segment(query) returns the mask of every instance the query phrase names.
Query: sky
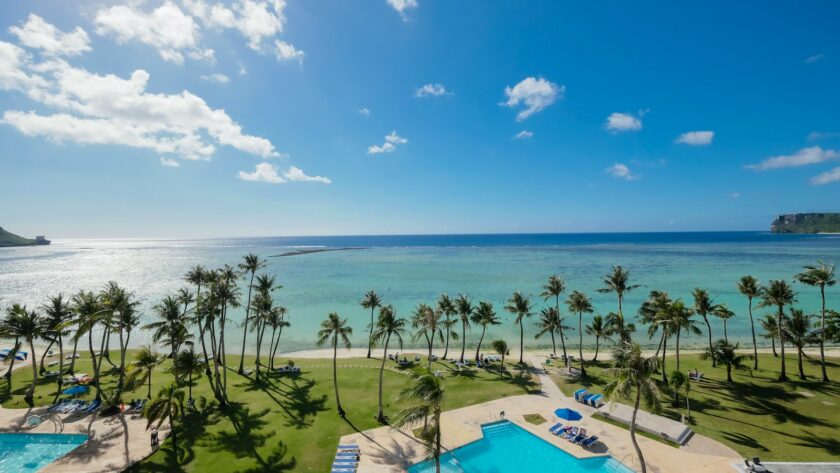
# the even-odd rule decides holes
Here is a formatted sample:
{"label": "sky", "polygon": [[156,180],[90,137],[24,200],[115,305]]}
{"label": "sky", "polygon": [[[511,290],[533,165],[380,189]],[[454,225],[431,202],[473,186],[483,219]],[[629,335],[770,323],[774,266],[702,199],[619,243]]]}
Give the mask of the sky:
{"label": "sky", "polygon": [[765,230],[778,213],[837,211],[840,200],[840,32],[838,2],[621,2],[369,0],[361,1],[204,0],[60,2],[40,1],[0,3],[0,226],[22,235],[44,234],[54,238],[191,237],[376,234]]}

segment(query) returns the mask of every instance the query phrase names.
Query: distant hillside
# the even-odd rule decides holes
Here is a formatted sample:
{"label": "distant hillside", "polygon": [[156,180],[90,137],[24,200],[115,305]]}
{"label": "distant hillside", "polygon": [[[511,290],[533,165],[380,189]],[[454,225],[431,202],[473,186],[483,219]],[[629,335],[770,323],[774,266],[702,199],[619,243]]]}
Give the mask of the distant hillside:
{"label": "distant hillside", "polygon": [[0,247],[30,246],[37,245],[47,245],[51,242],[42,236],[36,237],[36,239],[28,239],[9,232],[0,227]]}
{"label": "distant hillside", "polygon": [[771,231],[775,233],[840,233],[840,213],[802,213],[798,214],[787,214],[779,215],[771,225]]}

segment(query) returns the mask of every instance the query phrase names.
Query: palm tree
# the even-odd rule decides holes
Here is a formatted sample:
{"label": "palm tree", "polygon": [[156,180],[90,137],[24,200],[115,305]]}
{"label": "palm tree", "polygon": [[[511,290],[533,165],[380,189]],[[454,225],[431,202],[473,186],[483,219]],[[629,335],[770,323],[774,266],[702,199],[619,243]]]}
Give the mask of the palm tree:
{"label": "palm tree", "polygon": [[719,304],[715,306],[713,313],[715,316],[723,320],[724,339],[728,344],[727,320],[735,316],[735,313],[731,310],[724,304]]}
{"label": "palm tree", "polygon": [[[693,293],[694,303],[694,312],[702,316],[707,328],[709,347],[708,352],[714,354],[714,351],[712,345],[712,333],[710,323],[708,319],[708,315],[713,314],[715,306],[707,290],[698,287],[694,289]],[[714,368],[716,365],[716,359],[712,356],[711,361]]]}
{"label": "palm tree", "polygon": [[[80,291],[73,299],[74,308],[76,313],[76,320],[78,327],[77,338],[87,334],[88,342],[88,347],[92,362],[92,366],[94,371],[93,383],[96,390],[96,394],[95,399],[101,400],[102,392],[100,381],[100,374],[102,359],[104,358],[103,351],[106,339],[104,326],[100,339],[100,345],[99,356],[94,348],[93,339],[93,332],[96,326],[104,322],[102,303],[100,296],[91,292]],[[69,370],[73,373],[73,361]]]}
{"label": "palm tree", "polygon": [[445,320],[442,323],[445,335],[445,349],[443,359],[448,359],[448,352],[450,336],[457,341],[457,332],[454,328],[457,323],[458,322],[450,317],[456,314],[454,304],[448,294],[445,293],[440,295],[437,301],[437,310],[445,316]]}
{"label": "palm tree", "polygon": [[243,257],[243,262],[238,265],[244,276],[250,274],[250,280],[248,288],[248,297],[246,305],[246,314],[243,323],[243,335],[240,359],[238,370],[239,375],[243,374],[244,368],[245,350],[251,306],[251,297],[255,273],[266,265],[266,261],[260,259],[256,254],[248,254]]}
{"label": "palm tree", "polygon": [[774,357],[778,357],[775,341],[778,337],[778,327],[776,319],[773,315],[767,314],[760,321],[762,328],[765,332],[763,336],[765,338],[769,338],[771,341],[772,352]]}
{"label": "palm tree", "polygon": [[412,327],[418,329],[413,336],[413,342],[422,337],[426,340],[428,351],[427,359],[429,369],[431,369],[433,347],[435,336],[444,336],[440,327],[440,320],[441,314],[429,306],[423,303],[419,304],[412,317]]}
{"label": "palm tree", "polygon": [[753,299],[760,295],[760,285],[757,279],[747,274],[740,279],[737,285],[739,292],[748,298],[748,310],[754,350],[754,369],[758,370],[758,357],[755,330],[752,311],[753,305]]}
{"label": "palm tree", "polygon": [[583,313],[592,313],[593,309],[591,301],[585,294],[579,291],[575,290],[570,295],[567,301],[567,304],[570,312],[579,314],[579,325],[578,329],[579,333],[579,353],[581,372],[581,377],[586,377],[585,363],[582,354],[582,344],[583,326],[582,317]]}
{"label": "palm tree", "polygon": [[[59,376],[56,377],[58,385],[56,396],[57,399],[62,387],[64,370],[64,347],[63,343],[64,337],[69,334],[68,327],[73,321],[73,312],[69,299],[64,298],[60,292],[58,295],[50,298],[49,303],[42,307],[44,314],[42,332],[45,338],[49,339],[51,344],[55,342],[59,347]],[[42,375],[45,369],[44,362],[44,357],[42,354],[40,369]],[[48,347],[44,352],[45,355],[49,349]]]}
{"label": "palm tree", "polygon": [[12,382],[12,374],[17,354],[21,347],[19,334],[20,319],[24,317],[25,307],[18,304],[15,304],[5,310],[5,316],[0,322],[0,338],[14,338],[14,345],[7,355],[7,357],[10,361],[10,365],[4,376],[9,390],[11,390]]}
{"label": "palm tree", "polygon": [[805,346],[813,342],[816,337],[812,332],[811,316],[804,314],[803,310],[791,308],[789,317],[785,320],[784,327],[784,331],[785,335],[797,349],[799,376],[801,380],[805,380],[806,378],[803,368],[803,350]]}
{"label": "palm tree", "polygon": [[428,454],[427,458],[434,460],[436,473],[440,473],[441,439],[441,424],[440,419],[445,399],[445,390],[442,380],[427,368],[418,367],[412,376],[413,384],[401,392],[400,399],[411,405],[395,415],[395,425],[399,427],[416,425],[422,419],[432,418],[431,425],[427,425],[422,431],[420,438]]}
{"label": "palm tree", "polygon": [[601,315],[595,315],[591,323],[586,326],[585,330],[587,335],[594,336],[596,339],[596,349],[594,357],[592,361],[596,363],[599,351],[599,342],[601,338],[609,340],[609,334],[603,318]]}
{"label": "palm tree", "polygon": [[524,350],[524,327],[523,325],[524,319],[532,315],[531,311],[532,307],[529,298],[522,295],[520,291],[515,291],[506,303],[505,310],[515,315],[515,320],[514,322],[518,324],[520,329],[520,356],[519,363],[524,364],[523,356]]}
{"label": "palm tree", "polygon": [[[337,376],[337,348],[340,341],[347,348],[351,347],[350,337],[352,334],[352,327],[347,326],[347,319],[341,319],[337,313],[333,312],[321,323],[321,329],[318,333],[318,345],[322,346],[329,341],[333,348],[333,376],[338,415],[344,418],[345,412],[341,405],[339,394]],[[381,383],[380,385],[380,394],[381,392]]]}
{"label": "palm tree", "polygon": [[748,369],[743,366],[744,361],[751,359],[752,355],[741,354],[737,353],[739,348],[738,344],[732,346],[723,339],[719,339],[713,346],[712,351],[701,354],[701,358],[705,358],[714,357],[726,365],[727,371],[727,383],[733,383],[731,373],[733,369]]}
{"label": "palm tree", "polygon": [[219,269],[216,282],[210,286],[215,289],[214,299],[218,301],[219,313],[219,335],[214,362],[217,387],[217,396],[221,406],[226,406],[227,400],[227,372],[225,334],[225,330],[228,308],[236,308],[240,305],[239,301],[240,291],[236,282],[239,275],[235,268],[226,265]]}
{"label": "palm tree", "polygon": [[464,362],[466,339],[466,329],[470,327],[470,319],[474,311],[471,300],[470,298],[463,294],[460,294],[453,303],[461,322],[462,332],[461,339],[462,337],[462,348],[460,356],[460,363]]}
{"label": "palm tree", "polygon": [[658,367],[658,361],[657,357],[643,358],[640,346],[633,342],[623,342],[614,350],[613,357],[615,366],[612,370],[615,379],[605,386],[604,391],[605,397],[611,401],[621,399],[634,399],[634,406],[629,429],[632,442],[640,463],[642,473],[647,473],[645,461],[643,455],[636,438],[636,418],[642,400],[650,412],[657,413],[661,410],[658,388],[652,378]]}
{"label": "palm tree", "polygon": [[[559,311],[553,307],[549,307],[541,309],[539,321],[535,324],[539,330],[535,336],[535,339],[539,339],[543,335],[547,333],[551,335],[552,349],[552,353],[556,356],[555,332],[561,334],[561,341],[563,337],[562,332],[563,328],[570,328],[563,326],[563,320],[560,316]],[[565,343],[563,343],[564,361],[566,360]]]}
{"label": "palm tree", "polygon": [[[671,334],[670,329],[671,324],[670,315],[671,306],[673,302],[667,292],[656,290],[652,290],[649,295],[648,299],[641,304],[638,310],[638,313],[641,323],[648,325],[648,336],[652,339],[661,329],[661,336],[655,356],[657,359],[661,350],[663,352],[662,363],[663,369],[665,361],[665,354],[667,350],[667,341]],[[667,382],[667,375],[664,369],[662,370],[663,382]],[[608,332],[612,328],[608,322]]]}
{"label": "palm tree", "polygon": [[[692,317],[694,312],[691,308],[687,307],[680,298],[671,304],[668,311],[669,325],[669,332],[676,334],[676,369],[680,372],[680,336],[682,332],[688,335],[701,335],[701,331]],[[664,356],[663,358],[663,374],[664,372]]]}
{"label": "palm tree", "polygon": [[7,318],[4,322],[5,327],[3,331],[8,336],[17,340],[22,339],[29,344],[30,352],[30,357],[33,374],[33,380],[24,398],[27,403],[32,404],[35,388],[38,382],[38,377],[37,360],[34,347],[34,340],[41,337],[43,326],[40,314],[34,310],[27,310],[26,305],[22,306],[15,304],[8,312]]}
{"label": "palm tree", "polygon": [[202,352],[204,357],[205,373],[208,377],[211,376],[210,366],[204,336],[206,329],[204,315],[208,312],[201,305],[203,301],[201,293],[202,284],[210,280],[208,272],[203,266],[197,265],[190,270],[184,277],[186,281],[196,286],[194,317],[190,320],[198,326],[200,343],[202,347]]}
{"label": "palm tree", "polygon": [[192,399],[192,383],[193,375],[200,375],[203,369],[204,364],[199,356],[195,353],[194,348],[191,346],[189,350],[180,351],[174,359],[173,366],[176,372],[182,375],[186,374],[188,378],[187,384],[188,386],[188,399]]}
{"label": "palm tree", "polygon": [[691,386],[688,378],[683,372],[676,370],[671,373],[669,383],[673,390],[674,394],[674,407],[678,407],[679,403],[679,389],[685,389],[685,394],[687,414],[686,421],[690,422],[691,417],[690,412],[690,397],[689,397]]}
{"label": "palm tree", "polygon": [[371,358],[372,337],[375,323],[374,318],[374,313],[377,308],[381,307],[382,303],[382,298],[373,290],[369,290],[364,296],[360,303],[363,308],[370,310],[370,321],[369,330],[368,347],[367,358]]}
{"label": "palm tree", "polygon": [[152,373],[154,368],[162,363],[165,360],[149,346],[141,348],[135,355],[135,358],[131,365],[131,373],[132,377],[131,381],[135,381],[140,384],[147,383],[148,387],[147,397],[151,400]]}
{"label": "palm tree", "polygon": [[376,342],[384,341],[384,348],[379,376],[379,385],[378,410],[377,419],[381,424],[386,422],[383,410],[383,379],[385,363],[387,359],[387,353],[391,337],[396,337],[399,343],[400,348],[402,348],[404,331],[406,323],[405,319],[397,317],[396,311],[391,305],[387,305],[380,308],[379,316],[376,328],[373,335],[373,340]]}
{"label": "palm tree", "polygon": [[481,301],[475,310],[471,320],[476,324],[481,325],[482,331],[476,351],[475,360],[478,363],[480,359],[480,351],[484,336],[488,325],[500,325],[501,321],[496,314],[492,304],[489,302]]}
{"label": "palm tree", "polygon": [[256,323],[252,325],[252,330],[257,333],[257,354],[255,363],[256,373],[256,379],[259,380],[261,363],[260,356],[265,330],[269,322],[277,317],[274,313],[278,310],[274,303],[271,293],[282,286],[276,285],[276,277],[272,275],[262,274],[257,277],[256,284],[252,284],[256,290],[256,297],[252,298],[251,309],[255,315],[251,318],[255,319]]}
{"label": "palm tree", "polygon": [[810,265],[804,266],[804,271],[795,276],[796,280],[807,285],[820,288],[821,302],[821,314],[819,334],[820,358],[822,378],[822,382],[826,383],[830,381],[827,374],[824,351],[824,346],[826,329],[825,322],[826,317],[825,288],[833,286],[837,283],[833,265],[827,265],[822,262],[818,262],[817,265]]}
{"label": "palm tree", "polygon": [[[562,278],[556,275],[552,275],[543,287],[544,291],[540,295],[546,300],[553,297],[555,301],[555,306],[554,308],[557,314],[557,318],[560,321],[556,329],[559,333],[561,340],[561,344],[563,352],[563,359],[565,363],[567,359],[567,356],[563,331],[562,320],[563,320],[560,316],[559,296],[565,291],[565,283]],[[552,338],[552,345],[554,346],[554,331],[550,331]],[[555,356],[556,356],[556,348],[552,348]]]}
{"label": "palm tree", "polygon": [[276,356],[276,352],[279,347],[280,339],[282,334],[283,328],[288,327],[291,325],[285,318],[288,313],[288,309],[283,306],[278,306],[270,313],[268,320],[269,325],[272,327],[270,359],[269,368],[270,370],[274,370],[274,364]]}
{"label": "palm tree", "polygon": [[507,344],[504,340],[498,339],[500,340],[494,340],[491,344],[495,352],[501,356],[501,362],[499,372],[499,378],[501,379],[504,372],[504,368],[505,356],[509,354],[509,348]]}
{"label": "palm tree", "polygon": [[612,267],[612,272],[604,276],[603,281],[604,287],[598,290],[599,293],[616,293],[618,301],[618,311],[616,315],[612,320],[614,326],[613,329],[618,334],[623,341],[629,340],[632,328],[625,323],[622,307],[624,294],[630,292],[634,289],[640,287],[640,285],[633,285],[629,284],[630,272],[618,264]]}
{"label": "palm tree", "polygon": [[784,340],[784,307],[791,304],[796,301],[793,289],[783,280],[771,280],[767,286],[762,287],[761,295],[762,299],[759,307],[771,307],[775,306],[778,310],[777,317],[778,336],[780,341],[781,367],[779,381],[787,381],[785,361]]}
{"label": "palm tree", "polygon": [[173,451],[177,459],[177,441],[175,421],[183,416],[184,412],[183,403],[185,393],[177,388],[176,384],[172,384],[162,387],[158,393],[156,398],[147,405],[144,414],[147,420],[147,430],[153,423],[157,422],[156,428],[159,428],[168,419],[170,423],[173,445]]}

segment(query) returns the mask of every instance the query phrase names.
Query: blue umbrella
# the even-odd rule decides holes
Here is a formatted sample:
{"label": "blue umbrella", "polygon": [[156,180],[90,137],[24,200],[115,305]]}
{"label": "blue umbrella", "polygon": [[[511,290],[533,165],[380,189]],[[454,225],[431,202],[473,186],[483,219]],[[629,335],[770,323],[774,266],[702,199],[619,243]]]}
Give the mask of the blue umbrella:
{"label": "blue umbrella", "polygon": [[75,395],[87,393],[89,390],[88,386],[82,385],[77,385],[79,386],[74,386],[64,390],[64,391],[61,392],[66,395]]}
{"label": "blue umbrella", "polygon": [[574,410],[566,408],[562,408],[554,411],[554,414],[559,418],[564,419],[570,421],[576,421],[582,419],[582,415],[578,412]]}

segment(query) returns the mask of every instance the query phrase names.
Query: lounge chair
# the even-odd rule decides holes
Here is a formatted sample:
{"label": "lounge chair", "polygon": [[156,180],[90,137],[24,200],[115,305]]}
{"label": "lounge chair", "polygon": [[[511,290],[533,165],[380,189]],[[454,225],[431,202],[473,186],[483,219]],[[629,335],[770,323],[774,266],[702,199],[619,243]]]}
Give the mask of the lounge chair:
{"label": "lounge chair", "polygon": [[589,399],[590,399],[596,395],[593,393],[588,393],[581,396],[581,397],[577,399],[578,401],[584,404],[588,404]]}
{"label": "lounge chair", "polygon": [[98,410],[101,405],[101,400],[95,399],[95,400],[91,402],[89,406],[82,412],[86,413],[92,413]]}
{"label": "lounge chair", "polygon": [[580,401],[581,397],[582,397],[587,394],[588,391],[586,389],[582,388],[574,392],[574,399]]}
{"label": "lounge chair", "polygon": [[553,434],[554,434],[559,430],[563,428],[563,424],[559,423],[556,423],[548,429],[549,432]]}
{"label": "lounge chair", "polygon": [[420,358],[421,359],[419,355],[415,355],[415,357],[414,361],[416,362],[420,362]]}
{"label": "lounge chair", "polygon": [[586,429],[580,429],[577,435],[573,437],[567,438],[570,442],[576,444],[582,441],[587,438]]}
{"label": "lounge chair", "polygon": [[440,358],[436,355],[431,355],[430,358],[431,361],[436,361]]}
{"label": "lounge chair", "polygon": [[588,448],[598,441],[598,436],[592,436],[585,439],[578,444],[582,446],[582,447],[587,448]]}
{"label": "lounge chair", "polygon": [[354,473],[356,470],[356,468],[332,468],[330,473]]}
{"label": "lounge chair", "polygon": [[360,457],[360,453],[355,453],[352,452],[348,453],[337,453],[335,459],[335,461],[358,461]]}
{"label": "lounge chair", "polygon": [[57,360],[52,360],[54,361],[50,361],[47,365],[49,367],[51,367],[59,364],[59,361]]}
{"label": "lounge chair", "polygon": [[54,404],[48,407],[46,411],[51,412],[58,410],[57,409],[66,403],[70,401],[70,400],[66,398],[61,398],[63,399],[60,399]]}
{"label": "lounge chair", "polygon": [[359,452],[360,450],[359,446],[356,444],[339,444],[337,447],[337,451],[341,452],[345,452],[349,451],[354,452]]}
{"label": "lounge chair", "polygon": [[42,375],[46,378],[59,376],[61,372],[57,371],[47,371]]}
{"label": "lounge chair", "polygon": [[580,428],[578,427],[572,427],[571,429],[567,430],[563,433],[561,435],[562,438],[568,439],[573,438],[579,434]]}
{"label": "lounge chair", "polygon": [[252,369],[247,369],[243,370],[243,375],[248,376],[249,376],[254,373],[254,370]]}
{"label": "lounge chair", "polygon": [[134,413],[138,413],[142,412],[142,411],[145,406],[147,401],[144,398],[143,400],[139,400],[139,402],[128,412]]}
{"label": "lounge chair", "polygon": [[599,407],[604,404],[603,398],[603,394],[597,394],[591,397],[590,397],[587,403],[591,406],[596,408]]}

